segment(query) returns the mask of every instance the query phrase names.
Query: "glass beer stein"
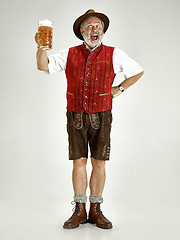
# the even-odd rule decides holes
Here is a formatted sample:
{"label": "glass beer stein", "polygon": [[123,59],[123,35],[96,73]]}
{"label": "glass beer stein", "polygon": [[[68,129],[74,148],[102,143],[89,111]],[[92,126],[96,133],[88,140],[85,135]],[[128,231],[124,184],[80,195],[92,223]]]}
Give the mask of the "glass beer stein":
{"label": "glass beer stein", "polygon": [[53,33],[52,35],[53,30],[53,26],[52,22],[47,19],[45,20],[39,21],[38,28],[39,37],[38,40],[38,48],[42,49],[43,50],[48,50],[52,49],[52,39]]}

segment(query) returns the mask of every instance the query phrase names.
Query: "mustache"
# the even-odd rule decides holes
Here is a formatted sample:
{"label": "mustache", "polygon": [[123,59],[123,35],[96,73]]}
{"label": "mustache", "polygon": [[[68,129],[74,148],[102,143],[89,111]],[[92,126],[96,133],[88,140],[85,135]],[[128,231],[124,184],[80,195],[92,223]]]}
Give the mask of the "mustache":
{"label": "mustache", "polygon": [[100,34],[97,32],[93,32],[90,34],[90,38],[92,36],[98,36],[99,38]]}

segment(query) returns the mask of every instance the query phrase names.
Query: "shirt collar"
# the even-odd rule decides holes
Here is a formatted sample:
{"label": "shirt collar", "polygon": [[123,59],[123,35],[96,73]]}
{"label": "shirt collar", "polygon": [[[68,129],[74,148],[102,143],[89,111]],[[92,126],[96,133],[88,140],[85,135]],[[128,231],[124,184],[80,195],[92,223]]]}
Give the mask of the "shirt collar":
{"label": "shirt collar", "polygon": [[98,48],[100,47],[101,43],[100,43],[95,47],[92,49],[90,49],[88,45],[87,45],[85,41],[84,43],[87,49],[89,49],[90,52],[92,52]]}

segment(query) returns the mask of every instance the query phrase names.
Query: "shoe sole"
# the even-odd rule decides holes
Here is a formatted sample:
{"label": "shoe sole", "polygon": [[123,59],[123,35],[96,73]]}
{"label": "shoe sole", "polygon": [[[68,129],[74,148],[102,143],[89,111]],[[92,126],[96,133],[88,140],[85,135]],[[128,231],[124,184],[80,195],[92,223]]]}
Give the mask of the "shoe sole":
{"label": "shoe sole", "polygon": [[99,225],[94,222],[92,222],[89,220],[86,221],[91,224],[96,224],[97,227],[103,229],[112,229],[114,227],[112,226],[104,227]]}
{"label": "shoe sole", "polygon": [[85,221],[80,222],[77,226],[63,226],[64,229],[71,229],[78,228],[80,224],[86,224],[87,222],[87,220]]}

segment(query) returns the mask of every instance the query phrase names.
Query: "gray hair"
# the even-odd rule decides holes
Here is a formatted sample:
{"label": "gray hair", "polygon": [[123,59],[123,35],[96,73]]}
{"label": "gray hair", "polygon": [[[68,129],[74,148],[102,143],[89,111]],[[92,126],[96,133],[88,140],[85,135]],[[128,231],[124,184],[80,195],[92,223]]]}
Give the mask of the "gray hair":
{"label": "gray hair", "polygon": [[[80,25],[80,29],[83,29],[84,23],[84,22],[87,18],[83,21],[82,22]],[[104,24],[103,20],[100,19],[103,29],[104,32]]]}

